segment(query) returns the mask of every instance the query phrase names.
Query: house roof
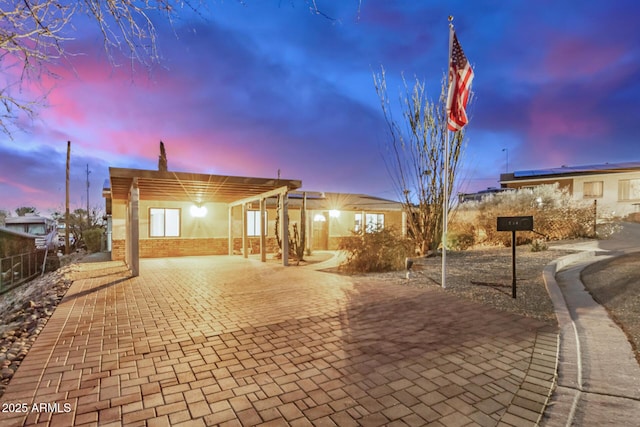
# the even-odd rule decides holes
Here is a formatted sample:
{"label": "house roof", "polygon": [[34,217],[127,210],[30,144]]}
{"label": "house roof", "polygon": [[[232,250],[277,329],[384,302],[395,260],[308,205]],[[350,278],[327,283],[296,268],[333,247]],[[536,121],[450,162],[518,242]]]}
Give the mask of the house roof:
{"label": "house roof", "polygon": [[554,168],[535,170],[516,171],[509,174],[501,174],[501,182],[517,180],[522,180],[536,178],[546,178],[572,176],[600,174],[612,173],[635,172],[640,171],[640,162],[627,162],[623,163],[611,163],[577,166],[563,166],[558,168]]}
{"label": "house roof", "polygon": [[53,221],[52,219],[40,216],[38,215],[28,214],[23,216],[11,217],[5,217],[5,224],[22,224],[39,223],[43,223],[46,221]]}
{"label": "house roof", "polygon": [[[402,210],[402,203],[369,195],[348,193],[318,192],[304,192],[307,196],[307,209],[314,210],[339,210],[346,211],[350,210],[355,211],[365,210],[370,211],[388,211],[393,210],[395,211]],[[290,203],[295,203],[296,200],[303,198],[303,191],[297,191],[289,194]]]}
{"label": "house roof", "polygon": [[0,234],[6,234],[26,239],[30,239],[33,240],[37,238],[37,236],[19,231],[0,226]]}
{"label": "house roof", "polygon": [[230,203],[235,201],[252,197],[286,186],[293,191],[301,186],[301,180],[245,177],[203,174],[171,171],[165,172],[160,171],[110,167],[110,191],[104,190],[103,193],[114,199],[127,200],[133,180],[137,178],[141,200],[157,200],[190,201],[195,203],[216,202]]}

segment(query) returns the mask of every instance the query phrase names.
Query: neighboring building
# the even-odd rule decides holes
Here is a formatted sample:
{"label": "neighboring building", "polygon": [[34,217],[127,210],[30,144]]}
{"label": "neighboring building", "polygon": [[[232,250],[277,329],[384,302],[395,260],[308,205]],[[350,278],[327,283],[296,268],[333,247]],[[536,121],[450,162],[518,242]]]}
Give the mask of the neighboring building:
{"label": "neighboring building", "polygon": [[604,207],[617,216],[624,217],[640,211],[640,162],[629,162],[625,163],[582,166],[564,166],[557,168],[539,170],[521,171],[500,175],[501,188],[532,188],[536,186],[547,184],[558,184],[561,188],[566,188],[575,200],[596,200],[599,207]]}
{"label": "neighboring building", "polygon": [[[283,242],[288,240],[287,231],[292,229],[294,224],[299,224],[304,193],[297,191],[301,186],[301,181],[295,180],[228,176],[132,169],[110,168],[110,179],[103,189],[107,210],[108,243],[114,260],[126,260],[135,275],[137,258],[243,253],[245,257],[250,253],[260,253],[265,261],[265,254],[277,252],[275,229],[277,216]],[[337,249],[340,237],[350,235],[352,230],[392,225],[403,230],[404,218],[400,203],[364,195],[306,192],[307,250]],[[285,266],[288,261],[286,254],[282,259]],[[278,195],[283,203],[278,207]],[[291,227],[283,226],[287,221]]]}
{"label": "neighboring building", "polygon": [[483,190],[473,193],[458,193],[458,199],[459,203],[463,203],[473,201],[480,201],[488,196],[505,192],[514,191],[508,188],[500,188],[490,187],[485,190]]}
{"label": "neighboring building", "polygon": [[5,218],[5,227],[10,230],[27,234],[35,237],[35,242],[36,248],[42,250],[46,249],[55,250],[58,244],[57,227],[56,221],[52,219],[32,214],[28,214],[23,216]]}

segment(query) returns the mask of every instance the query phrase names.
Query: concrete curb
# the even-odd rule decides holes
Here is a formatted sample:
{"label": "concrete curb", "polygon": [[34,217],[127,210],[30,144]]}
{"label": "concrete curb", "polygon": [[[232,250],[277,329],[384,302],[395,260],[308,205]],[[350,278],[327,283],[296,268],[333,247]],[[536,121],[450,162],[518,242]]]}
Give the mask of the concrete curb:
{"label": "concrete curb", "polygon": [[602,251],[586,251],[568,255],[557,259],[546,265],[543,271],[543,279],[548,293],[552,301],[556,315],[559,324],[566,320],[571,321],[569,310],[564,297],[555,278],[556,273],[563,268],[572,263],[589,259],[594,257]]}
{"label": "concrete curb", "polygon": [[[567,303],[561,290],[556,280],[556,273],[571,264],[589,260],[593,260],[589,263],[596,262],[595,257],[600,254],[611,253],[608,251],[601,251],[591,250],[568,255],[557,259],[546,265],[543,271],[543,279],[548,293],[552,301],[558,324],[556,355],[555,354],[556,363],[554,379],[536,426],[541,422],[549,402],[554,391],[558,385],[558,370],[560,353],[562,325],[573,325],[574,332],[577,336],[578,332],[571,316]],[[568,422],[573,419],[575,408],[575,399],[571,409],[567,417]],[[582,377],[578,373],[578,389],[582,389]],[[580,354],[579,342],[576,337],[576,353]]]}
{"label": "concrete curb", "polygon": [[[560,350],[560,330],[556,328],[546,328],[538,332],[532,354],[531,361],[521,385],[501,419],[499,425],[524,425],[528,424],[538,426],[541,422],[548,404],[557,385]],[[571,317],[564,297],[556,281],[555,276],[558,271],[570,264],[595,257],[599,251],[585,251],[559,258],[546,265],[543,271],[543,279],[548,293],[552,301],[559,326],[565,322],[571,322]]]}

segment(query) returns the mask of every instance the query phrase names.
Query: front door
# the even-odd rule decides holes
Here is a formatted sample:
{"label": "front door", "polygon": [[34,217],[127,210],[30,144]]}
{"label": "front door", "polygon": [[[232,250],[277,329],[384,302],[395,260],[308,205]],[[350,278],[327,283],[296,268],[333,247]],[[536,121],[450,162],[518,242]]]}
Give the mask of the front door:
{"label": "front door", "polygon": [[313,242],[312,249],[317,250],[328,250],[328,216],[326,212],[314,214],[313,221]]}

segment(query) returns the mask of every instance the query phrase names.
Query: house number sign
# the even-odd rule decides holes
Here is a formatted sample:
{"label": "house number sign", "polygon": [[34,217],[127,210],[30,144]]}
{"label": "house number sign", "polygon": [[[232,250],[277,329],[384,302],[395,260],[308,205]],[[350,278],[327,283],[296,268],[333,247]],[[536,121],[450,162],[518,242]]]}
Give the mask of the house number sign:
{"label": "house number sign", "polygon": [[512,217],[497,217],[497,231],[512,231],[512,245],[511,243],[512,251],[512,297],[516,299],[516,231],[533,231],[533,216],[516,216]]}

